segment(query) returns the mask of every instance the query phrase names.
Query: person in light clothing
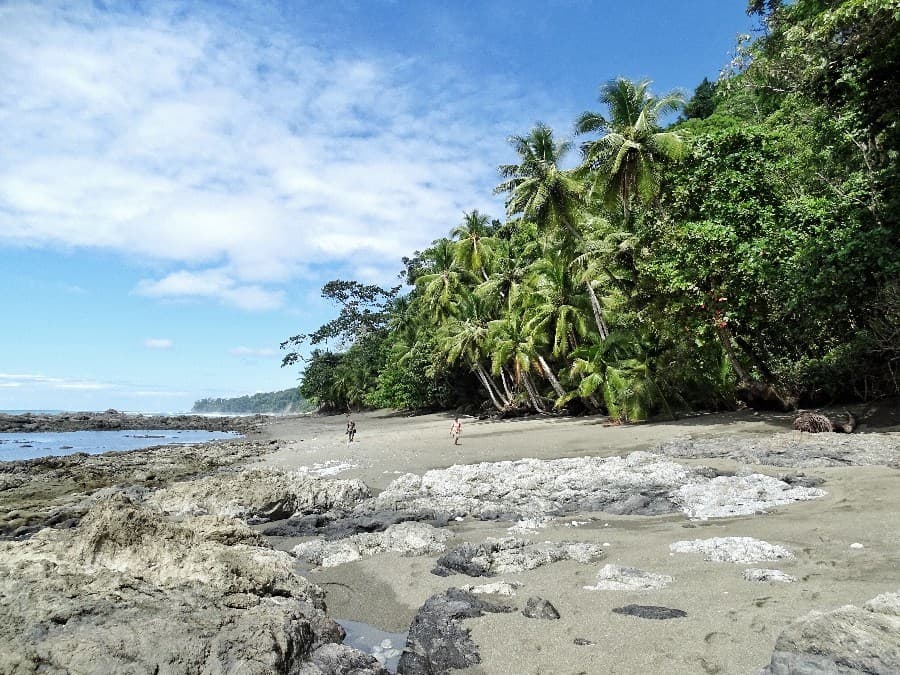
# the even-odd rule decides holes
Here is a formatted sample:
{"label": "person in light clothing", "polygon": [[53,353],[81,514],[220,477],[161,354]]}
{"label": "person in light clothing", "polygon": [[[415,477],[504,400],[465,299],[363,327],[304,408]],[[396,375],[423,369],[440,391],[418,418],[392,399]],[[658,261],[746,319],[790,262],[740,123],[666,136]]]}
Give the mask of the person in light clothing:
{"label": "person in light clothing", "polygon": [[461,422],[457,416],[452,424],[450,430],[450,436],[454,441],[454,445],[459,445],[459,438],[461,434]]}

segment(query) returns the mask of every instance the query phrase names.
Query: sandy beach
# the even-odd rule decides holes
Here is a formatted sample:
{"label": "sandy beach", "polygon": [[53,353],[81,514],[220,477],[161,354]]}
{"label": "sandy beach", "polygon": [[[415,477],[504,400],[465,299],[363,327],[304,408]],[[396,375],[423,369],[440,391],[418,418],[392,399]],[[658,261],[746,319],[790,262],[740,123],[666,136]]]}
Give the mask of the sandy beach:
{"label": "sandy beach", "polygon": [[[517,612],[486,615],[464,621],[481,656],[481,663],[458,673],[755,673],[769,662],[777,636],[788,623],[812,610],[828,611],[846,604],[859,605],[879,594],[900,588],[900,469],[881,466],[803,468],[805,476],[824,479],[825,497],[786,505],[760,515],[691,521],[680,513],[657,516],[619,516],[598,512],[567,514],[521,536],[534,541],[578,541],[601,545],[605,553],[600,563],[584,564],[568,560],[488,580],[430,574],[436,556],[408,557],[387,553],[329,568],[309,570],[309,579],[325,589],[329,616],[364,622],[386,631],[403,632],[427,598],[447,588],[501,580],[521,583],[516,595],[502,600],[520,610],[531,595],[549,600],[559,611],[560,621],[534,620]],[[464,418],[461,444],[455,447],[448,436],[452,415],[436,414],[411,417],[383,411],[353,415],[360,432],[351,447],[346,444],[343,416],[285,418],[262,429],[262,438],[280,441],[281,449],[260,459],[263,466],[290,469],[305,467],[332,468],[335,478],[360,478],[376,493],[405,471],[418,474],[455,465],[508,460],[621,455],[676,438],[728,437],[733,442],[790,433],[791,416],[742,411],[632,426],[607,426],[601,418],[533,418],[499,421]],[[701,554],[670,552],[673,541],[730,536],[752,537],[788,548],[794,558],[749,565],[706,561]],[[629,591],[592,590],[599,568],[610,563],[674,577],[671,585],[657,590]],[[509,536],[510,522],[469,520],[450,523],[451,545]],[[685,460],[681,463],[710,466],[725,472],[756,472],[774,476],[785,475],[785,466],[750,466],[728,459]],[[686,617],[662,621],[612,613],[612,608],[633,604],[682,609]],[[798,579],[795,583],[758,583],[745,580],[741,573],[748,567],[777,568]],[[288,551],[301,539],[272,537],[273,545]],[[889,438],[900,444],[897,426],[877,429],[893,432]]]}

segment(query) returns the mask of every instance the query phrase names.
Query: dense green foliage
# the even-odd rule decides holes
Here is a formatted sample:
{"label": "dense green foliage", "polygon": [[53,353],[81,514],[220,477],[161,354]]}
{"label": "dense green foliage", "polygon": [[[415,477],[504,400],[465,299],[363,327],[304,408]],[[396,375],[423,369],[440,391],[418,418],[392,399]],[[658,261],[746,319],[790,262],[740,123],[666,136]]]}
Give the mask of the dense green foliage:
{"label": "dense green foliage", "polygon": [[[313,403],[332,409],[361,406],[420,408],[480,403],[502,410],[600,409],[621,420],[640,420],[655,412],[734,405],[737,400],[782,407],[900,394],[900,231],[897,190],[900,161],[900,94],[895,67],[900,61],[900,0],[753,0],[748,11],[759,15],[766,29],[758,40],[741,39],[732,65],[715,84],[704,79],[686,103],[677,92],[655,97],[648,81],[611,80],[600,88],[601,112],[585,112],[575,123],[583,160],[575,170],[562,169],[563,159],[575,146],[542,124],[509,140],[519,161],[499,168],[508,212],[503,222],[473,210],[445,238],[403,260],[408,294],[345,281],[331,282],[322,292],[341,306],[340,316],[310,336],[294,336],[282,346],[297,347],[306,341],[316,347],[306,365],[301,392]],[[664,120],[680,109],[683,115],[666,128]],[[333,352],[318,346],[330,339],[336,344]]]}
{"label": "dense green foliage", "polygon": [[300,394],[297,388],[292,388],[280,391],[259,393],[233,398],[204,398],[197,401],[193,404],[192,413],[293,413],[310,411],[312,407]]}

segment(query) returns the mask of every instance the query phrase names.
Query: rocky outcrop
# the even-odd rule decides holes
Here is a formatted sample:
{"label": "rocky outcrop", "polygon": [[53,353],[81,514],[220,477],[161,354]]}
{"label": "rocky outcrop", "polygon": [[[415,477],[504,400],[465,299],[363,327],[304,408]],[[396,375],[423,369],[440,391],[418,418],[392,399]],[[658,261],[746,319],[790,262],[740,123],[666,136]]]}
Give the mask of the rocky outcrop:
{"label": "rocky outcrop", "polygon": [[698,539],[687,541],[678,541],[670,545],[670,550],[675,553],[702,553],[707,561],[738,563],[752,563],[767,560],[789,559],[793,558],[793,554],[786,548],[749,537],[717,537],[708,539]]}
{"label": "rocky outcrop", "polygon": [[449,536],[446,532],[426,524],[415,522],[406,522],[390,526],[384,532],[356,535],[335,541],[328,541],[317,539],[297,545],[292,551],[293,555],[317,566],[332,567],[386,552],[394,552],[404,556],[419,556],[439,553],[445,550],[445,542]]}
{"label": "rocky outcrop", "polygon": [[440,675],[455,669],[462,669],[481,663],[476,646],[470,637],[470,631],[461,624],[464,619],[481,616],[486,612],[511,612],[513,608],[486,602],[463,590],[452,588],[440,594],[430,597],[416,614],[410,627],[405,650],[400,659],[397,671],[398,675]]}
{"label": "rocky outcrop", "polygon": [[637,591],[661,589],[673,582],[672,576],[651,573],[637,568],[621,566],[607,563],[597,574],[597,584],[593,586],[585,586],[585,590]]}
{"label": "rocky outcrop", "polygon": [[[65,530],[46,528],[26,541],[0,542],[0,672],[221,672],[276,673],[319,672],[299,668],[304,662],[322,662],[334,649],[324,645],[341,642],[344,629],[324,615],[323,591],[295,574],[291,556],[269,548],[261,537],[238,520],[206,515],[174,522],[119,495],[96,503],[76,528]],[[374,666],[367,673],[383,672]]]}
{"label": "rocky outcrop", "polygon": [[818,498],[827,494],[823,489],[791,485],[781,480],[761,474],[752,474],[744,476],[717,477],[705,482],[690,483],[679,488],[673,492],[673,500],[679,504],[686,515],[691,518],[705,520],[705,519],[762,513],[777,506]]}
{"label": "rocky outcrop", "polygon": [[691,517],[702,518],[759,513],[773,507],[801,499],[812,499],[826,494],[821,490],[788,484],[766,476],[719,476],[711,469],[688,467],[651,453],[636,452],[624,457],[588,457],[551,460],[525,460],[453,466],[447,469],[430,471],[421,476],[406,474],[393,481],[382,493],[359,509],[359,514],[369,511],[403,510],[432,512],[436,510],[458,517],[470,516],[479,518],[539,522],[540,517],[579,511],[602,511],[615,514],[656,515],[680,510]]}
{"label": "rocky outcrop", "polygon": [[792,623],[777,638],[770,663],[760,671],[760,675],[810,675],[866,673],[876,675],[888,675],[900,672],[900,592],[881,594],[864,604],[862,608],[850,605],[827,612],[814,611]]}
{"label": "rocky outcrop", "polygon": [[80,454],[0,463],[0,536],[27,536],[45,526],[75,525],[96,500],[94,496],[106,496],[98,490],[125,491],[135,497],[135,492],[161,486],[184,477],[205,473],[277,450],[279,445],[274,442],[236,440],[183,446],[166,446],[126,452],[114,452],[97,455]]}
{"label": "rocky outcrop", "polygon": [[457,573],[475,577],[519,572],[533,569],[548,564],[569,559],[586,564],[599,560],[603,554],[602,548],[598,545],[581,542],[544,542],[535,544],[522,539],[510,537],[497,540],[489,540],[484,543],[476,545],[467,543],[448,552],[438,559],[432,573],[439,576],[448,576]]}
{"label": "rocky outcrop", "polygon": [[725,458],[748,464],[803,468],[818,467],[866,465],[896,465],[900,460],[900,435],[893,433],[867,433],[850,435],[834,434],[819,434],[799,436],[795,433],[780,433],[769,436],[735,437],[734,436],[672,439],[657,446],[654,451],[670,456],[695,459],[712,458]]}
{"label": "rocky outcrop", "polygon": [[113,410],[103,412],[87,412],[52,414],[39,414],[29,413],[13,415],[0,414],[0,432],[56,432],[112,430],[192,430],[249,432],[270,421],[266,415],[259,415],[231,417],[192,415],[149,415],[124,413]]}
{"label": "rocky outcrop", "polygon": [[404,522],[422,522],[437,527],[445,527],[449,519],[448,515],[434,512],[383,511],[361,516],[344,516],[337,512],[330,512],[293,517],[283,522],[265,529],[263,533],[267,536],[300,537],[307,536],[319,536],[329,541],[359,534],[381,532],[393,525]]}
{"label": "rocky outcrop", "polygon": [[330,510],[348,511],[361,500],[370,496],[367,486],[359,480],[336,480],[317,478],[303,472],[287,472],[274,469],[253,469],[242,471],[221,473],[203,478],[176,483],[153,494],[147,501],[148,505],[174,515],[194,515],[213,514],[240,518],[253,522],[264,522],[291,516],[326,512]]}

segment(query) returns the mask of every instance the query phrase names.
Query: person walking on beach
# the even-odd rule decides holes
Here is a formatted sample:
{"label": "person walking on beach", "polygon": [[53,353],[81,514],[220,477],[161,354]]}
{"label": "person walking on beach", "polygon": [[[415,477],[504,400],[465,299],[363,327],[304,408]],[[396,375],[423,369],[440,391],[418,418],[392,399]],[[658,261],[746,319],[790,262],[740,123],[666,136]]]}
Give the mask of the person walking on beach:
{"label": "person walking on beach", "polygon": [[454,440],[454,445],[459,445],[459,438],[461,434],[461,423],[458,417],[456,417],[453,422],[450,429],[450,435]]}
{"label": "person walking on beach", "polygon": [[353,442],[356,431],[356,424],[352,419],[348,419],[347,423],[346,434],[348,438],[348,446]]}

